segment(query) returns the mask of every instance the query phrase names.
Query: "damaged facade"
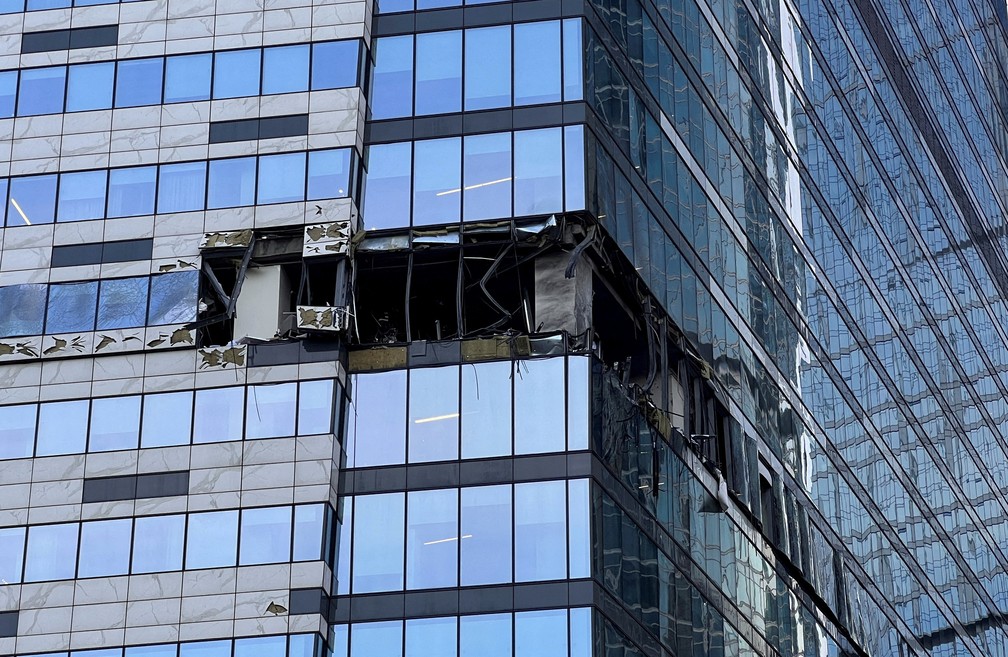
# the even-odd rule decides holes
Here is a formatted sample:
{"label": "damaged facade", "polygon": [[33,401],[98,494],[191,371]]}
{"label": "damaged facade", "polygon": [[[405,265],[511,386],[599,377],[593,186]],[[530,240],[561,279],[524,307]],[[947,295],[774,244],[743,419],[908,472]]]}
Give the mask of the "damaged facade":
{"label": "damaged facade", "polygon": [[475,2],[208,0],[0,1],[0,195],[0,654],[75,657],[717,657],[1008,655],[1008,405],[1003,206],[1007,204],[1004,8],[977,1],[814,0],[801,3],[685,0]]}

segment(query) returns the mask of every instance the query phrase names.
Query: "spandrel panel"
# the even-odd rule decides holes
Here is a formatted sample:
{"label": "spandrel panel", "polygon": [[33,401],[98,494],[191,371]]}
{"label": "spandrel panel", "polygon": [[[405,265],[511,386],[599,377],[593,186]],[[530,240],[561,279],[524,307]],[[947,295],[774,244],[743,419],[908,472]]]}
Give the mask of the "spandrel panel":
{"label": "spandrel panel", "polygon": [[251,439],[295,436],[296,400],[296,383],[249,386],[246,413],[246,438]]}
{"label": "spandrel panel", "polygon": [[467,459],[510,455],[512,450],[512,365],[511,361],[499,361],[466,364],[462,366],[462,458]]}
{"label": "spandrel panel", "polygon": [[133,520],[121,519],[84,522],[81,526],[79,559],[77,576],[82,578],[89,577],[122,575],[129,573],[131,539]]}
{"label": "spandrel panel", "polygon": [[143,405],[141,447],[155,447],[186,444],[190,443],[192,414],[193,392],[189,391],[145,395]]}
{"label": "spandrel panel", "polygon": [[75,400],[72,401],[51,402],[40,404],[36,452],[36,456],[44,456],[64,454],[77,454],[85,452],[89,411],[89,400]]}
{"label": "spandrel panel", "polygon": [[456,585],[459,543],[465,538],[458,535],[458,489],[449,489],[425,491],[412,491],[408,493],[406,548],[406,589],[444,588]]}
{"label": "spandrel panel", "polygon": [[150,277],[143,277],[102,280],[100,285],[97,324],[98,331],[104,330],[140,327],[145,325]]}
{"label": "spandrel panel", "polygon": [[240,387],[231,387],[196,390],[193,437],[193,443],[206,443],[241,440],[243,436],[243,426],[245,411],[245,388]]}
{"label": "spandrel panel", "polygon": [[408,460],[412,463],[430,461],[453,460],[458,458],[459,424],[459,366],[412,369],[409,375],[409,431]]}
{"label": "spandrel panel", "polygon": [[461,582],[463,586],[503,583],[512,582],[512,485],[497,485],[492,486],[468,487],[461,489]]}
{"label": "spandrel panel", "polygon": [[565,423],[565,378],[563,358],[521,360],[516,363],[515,386],[515,454],[526,454],[564,451],[566,447]]}
{"label": "spandrel panel", "polygon": [[133,544],[132,574],[173,571],[182,569],[185,529],[185,514],[162,516],[138,517],[135,521],[135,532]]}
{"label": "spandrel panel", "polygon": [[136,396],[97,398],[92,401],[88,448],[88,452],[97,452],[130,449],[137,449],[139,441],[141,398]]}
{"label": "spandrel panel", "polygon": [[151,276],[150,299],[147,324],[151,326],[189,322],[195,320],[196,314],[199,275],[198,271],[186,271],[173,273]]}
{"label": "spandrel panel", "polygon": [[405,513],[405,495],[401,493],[357,496],[354,503],[353,552],[352,577],[354,593],[402,590],[404,581]]}
{"label": "spandrel panel", "polygon": [[48,287],[45,283],[34,283],[0,287],[0,307],[6,310],[0,314],[0,337],[10,337],[26,335],[42,335]]}
{"label": "spandrel panel", "polygon": [[202,568],[234,566],[236,562],[238,526],[238,511],[222,511],[196,514],[189,516],[185,557],[185,568],[189,570]]}

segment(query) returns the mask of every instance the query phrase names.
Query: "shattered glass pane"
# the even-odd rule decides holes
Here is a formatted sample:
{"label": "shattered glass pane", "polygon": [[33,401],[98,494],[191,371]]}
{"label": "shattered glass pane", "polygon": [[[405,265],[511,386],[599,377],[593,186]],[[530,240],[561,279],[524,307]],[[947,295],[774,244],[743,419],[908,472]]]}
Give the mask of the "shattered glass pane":
{"label": "shattered glass pane", "polygon": [[99,297],[97,329],[102,330],[139,327],[144,326],[148,292],[149,276],[132,278],[102,280]]}
{"label": "shattered glass pane", "polygon": [[50,290],[46,320],[46,333],[52,334],[88,331],[94,330],[95,322],[98,281],[89,282],[57,284],[51,285]]}
{"label": "shattered glass pane", "polygon": [[150,294],[150,301],[147,324],[152,326],[181,323],[193,321],[196,317],[198,288],[198,271],[186,271],[159,275],[151,277]]}
{"label": "shattered glass pane", "polygon": [[47,285],[40,283],[0,287],[0,307],[3,311],[0,315],[0,336],[42,335],[44,322]]}

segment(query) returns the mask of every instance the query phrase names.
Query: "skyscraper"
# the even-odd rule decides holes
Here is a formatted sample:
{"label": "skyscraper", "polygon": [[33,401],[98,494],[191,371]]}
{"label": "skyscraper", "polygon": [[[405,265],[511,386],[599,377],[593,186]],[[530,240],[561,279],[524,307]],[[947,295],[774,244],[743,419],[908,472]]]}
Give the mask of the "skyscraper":
{"label": "skyscraper", "polygon": [[1008,289],[1007,8],[995,0],[530,0],[499,2],[452,0],[0,0],[0,197],[0,654],[57,657],[784,657],[1008,655]]}

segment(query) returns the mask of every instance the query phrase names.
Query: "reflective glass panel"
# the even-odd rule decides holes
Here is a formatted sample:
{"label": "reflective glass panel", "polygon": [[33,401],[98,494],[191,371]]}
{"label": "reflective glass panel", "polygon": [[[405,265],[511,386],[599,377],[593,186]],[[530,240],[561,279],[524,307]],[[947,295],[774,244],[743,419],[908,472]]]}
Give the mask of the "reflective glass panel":
{"label": "reflective glass panel", "polygon": [[403,586],[405,504],[404,493],[382,494],[357,496],[355,499],[352,560],[353,593],[402,590]]}
{"label": "reflective glass panel", "polygon": [[361,374],[355,375],[353,385],[353,404],[351,423],[355,428],[353,439],[354,460],[353,467],[364,467],[405,463],[406,387],[406,371],[399,370],[386,372]]}
{"label": "reflective glass panel", "polygon": [[189,516],[185,560],[185,569],[235,566],[237,547],[238,510],[193,514]]}
{"label": "reflective glass panel", "polygon": [[123,396],[117,397],[96,398],[92,401],[88,451],[97,452],[130,449],[137,449],[139,442],[140,408],[140,396]]}
{"label": "reflective glass panel", "polygon": [[440,490],[414,491],[408,492],[406,574],[406,588],[411,589],[442,588],[456,585],[459,542],[458,525],[458,488]]}
{"label": "reflective glass panel", "polygon": [[334,395],[333,391],[334,381],[329,379],[301,382],[298,403],[298,435],[326,434],[332,432]]}
{"label": "reflective glass panel", "polygon": [[22,527],[14,527],[10,528],[0,528],[0,585],[7,584],[15,584],[21,582],[24,553],[24,544],[26,529]]}
{"label": "reflective glass panel", "polygon": [[260,87],[260,67],[261,53],[260,49],[246,49],[244,50],[224,51],[215,53],[213,84],[213,97],[216,99],[258,95]]}
{"label": "reflective glass panel", "polygon": [[65,66],[21,70],[17,110],[18,116],[24,116],[59,113],[63,111],[65,86],[66,70]]}
{"label": "reflective glass panel", "polygon": [[416,115],[436,114],[461,111],[462,71],[462,31],[452,31],[417,34],[416,39]]}
{"label": "reflective glass panel", "polygon": [[144,215],[150,215],[154,213],[157,168],[154,166],[110,169],[107,216],[111,218]]}
{"label": "reflective glass panel", "polygon": [[466,616],[460,617],[460,657],[510,657],[512,653],[512,614],[507,613]]}
{"label": "reflective glass panel", "polygon": [[234,657],[286,657],[287,642],[286,636],[275,636],[253,637],[235,639],[234,648]]}
{"label": "reflective glass panel", "polygon": [[582,100],[584,87],[583,78],[583,55],[585,51],[581,31],[581,18],[563,20],[563,71],[564,101]]}
{"label": "reflective glass panel", "polygon": [[570,640],[570,657],[591,657],[592,651],[592,608],[575,608],[569,610]]}
{"label": "reflective glass panel", "polygon": [[516,654],[532,657],[554,657],[558,655],[566,655],[568,650],[568,640],[567,613],[566,609],[546,610],[522,612],[516,612],[514,620],[515,626],[515,646]]}
{"label": "reflective glass panel", "polygon": [[411,142],[376,144],[369,146],[368,166],[362,214],[368,228],[374,229],[409,226],[410,215]]}
{"label": "reflective glass panel", "polygon": [[498,133],[494,134],[470,135],[465,137],[464,146],[464,167],[463,218],[467,221],[507,217],[511,216],[512,162],[510,133]]}
{"label": "reflective glass panel", "polygon": [[512,365],[510,361],[497,361],[462,365],[462,458],[466,459],[510,455],[512,450],[511,429]]}
{"label": "reflective glass panel", "polygon": [[415,161],[413,169],[413,224],[417,226],[460,222],[460,209],[462,193],[461,184],[461,137],[415,141]]}
{"label": "reflective glass panel", "polygon": [[405,622],[405,657],[454,657],[457,653],[457,617],[444,617],[442,618],[430,618],[410,619]]}
{"label": "reflective glass panel", "polygon": [[566,495],[566,485],[562,480],[519,484],[515,484],[515,581],[533,581],[565,578],[567,574]]}
{"label": "reflective glass panel", "polygon": [[162,645],[139,646],[130,646],[125,648],[125,657],[176,657],[178,649],[178,644],[160,644]]}
{"label": "reflective glass panel", "polygon": [[242,440],[245,393],[244,386],[196,390],[193,437],[193,443],[205,443]]}
{"label": "reflective glass panel", "polygon": [[358,60],[360,45],[357,40],[347,40],[313,44],[312,48],[311,87],[314,90],[328,89],[357,86]]}
{"label": "reflective glass panel", "polygon": [[588,449],[589,415],[589,400],[591,392],[590,375],[590,360],[586,357],[570,356],[568,360],[568,370],[567,374],[568,384],[568,424],[567,429],[569,450],[579,450]]}
{"label": "reflective glass panel", "polygon": [[514,132],[514,215],[548,214],[563,211],[563,164],[562,135],[560,127],[538,130]]}
{"label": "reflective glass panel", "polygon": [[310,634],[300,634],[289,636],[289,657],[315,657],[322,654],[321,652],[316,653],[317,642],[316,635]]}
{"label": "reflective glass panel", "polygon": [[41,175],[25,177],[13,178],[9,182],[10,194],[7,215],[7,226],[17,226],[50,223],[54,221],[57,175]]}
{"label": "reflective glass panel", "polygon": [[132,529],[132,519],[121,519],[84,522],[81,527],[78,572],[77,576],[82,578],[89,577],[121,575],[129,573],[130,552]]}
{"label": "reflective glass panel", "polygon": [[297,383],[287,383],[285,384],[249,386],[246,414],[246,438],[250,439],[295,436],[296,398]]}
{"label": "reflective glass panel", "polygon": [[165,165],[161,165],[158,187],[157,208],[157,213],[180,212],[201,209],[205,206],[206,168],[206,162],[196,162]]}
{"label": "reflective glass panel", "polygon": [[162,95],[162,79],[164,67],[164,59],[160,57],[147,59],[125,60],[119,60],[116,81],[115,107],[129,107],[160,104]]}
{"label": "reflective glass panel", "polygon": [[97,329],[102,330],[141,327],[145,325],[150,277],[141,277],[118,279],[105,279],[101,281],[98,306]]}
{"label": "reflective glass panel", "polygon": [[14,116],[17,90],[17,86],[18,72],[14,70],[8,71],[0,72],[0,118],[9,118]]}
{"label": "reflective glass panel", "polygon": [[523,105],[559,102],[561,98],[561,70],[560,25],[559,21],[548,21],[517,24],[514,27],[514,105]]}
{"label": "reflective glass panel", "polygon": [[345,595],[350,593],[350,576],[351,550],[352,543],[351,538],[352,533],[353,503],[353,497],[344,497],[338,502],[341,506],[342,520],[339,525],[336,582],[337,595]]}
{"label": "reflective glass panel", "polygon": [[185,528],[185,514],[163,516],[137,517],[135,521],[135,534],[132,559],[132,570],[133,574],[181,570]]}
{"label": "reflective glass panel", "polygon": [[294,524],[293,561],[313,561],[321,558],[322,541],[325,516],[325,505],[318,504],[295,506]]}
{"label": "reflective glass panel", "polygon": [[269,563],[289,562],[291,557],[291,507],[243,509],[241,515],[241,532],[239,542],[240,550],[239,565],[251,565]]}
{"label": "reflective glass panel", "polygon": [[143,403],[141,447],[153,447],[188,444],[190,440],[191,430],[193,392],[189,391],[175,392],[145,395]]}
{"label": "reflective glass panel", "polygon": [[101,62],[99,63],[75,65],[69,68],[66,105],[66,111],[71,112],[112,108],[113,81],[115,73],[115,62]]}
{"label": "reflective glass panel", "polygon": [[393,37],[384,37],[375,40],[375,62],[373,71],[370,108],[373,120],[412,115],[413,108],[413,35]]}
{"label": "reflective glass panel", "polygon": [[105,207],[107,170],[67,173],[60,174],[59,197],[57,211],[57,220],[61,222],[96,219],[103,218],[105,214]]}
{"label": "reflective glass panel", "polygon": [[196,314],[199,271],[184,271],[151,276],[150,299],[147,324],[151,326],[180,323],[194,321]]}
{"label": "reflective glass panel", "polygon": [[402,657],[403,621],[395,621],[388,621],[364,623],[356,623],[352,626],[350,657]]}
{"label": "reflective glass panel", "polygon": [[179,646],[180,653],[180,657],[231,657],[232,649],[232,640],[218,640],[214,641],[191,642],[183,643]]}
{"label": "reflective glass panel", "polygon": [[587,479],[579,479],[568,481],[569,503],[569,575],[570,579],[590,577],[591,541],[590,523],[591,517],[589,494],[589,483]]}
{"label": "reflective glass panel", "polygon": [[308,200],[346,197],[348,195],[351,149],[333,149],[335,150],[313,151],[308,153]]}
{"label": "reflective glass panel", "polygon": [[566,449],[565,428],[565,378],[563,358],[527,359],[518,362],[515,379],[515,454],[522,454],[561,451]]}
{"label": "reflective glass panel", "polygon": [[253,205],[255,197],[256,171],[256,157],[251,157],[214,160],[210,161],[207,205],[208,209],[213,209]]}
{"label": "reflective glass panel", "polygon": [[500,26],[466,30],[465,49],[465,111],[499,107],[511,106],[511,26]]}
{"label": "reflective glass panel", "polygon": [[169,103],[206,100],[210,98],[210,92],[212,61],[212,53],[185,55],[168,57],[166,64],[164,102]]}
{"label": "reflective glass panel", "polygon": [[567,211],[580,210],[585,209],[585,169],[584,136],[583,125],[564,126],[564,206]]}
{"label": "reflective glass panel", "polygon": [[34,447],[36,423],[38,408],[36,404],[24,404],[22,405],[0,406],[0,459],[26,458],[32,456]]}
{"label": "reflective glass panel", "polygon": [[263,69],[262,94],[276,94],[303,91],[307,91],[309,78],[309,64],[310,50],[308,45],[294,45],[288,46],[266,48],[263,52]]}
{"label": "reflective glass panel", "polygon": [[258,193],[258,203],[262,204],[283,202],[302,201],[305,197],[305,153],[289,153],[276,155],[261,156],[259,160]]}
{"label": "reflective glass panel", "polygon": [[90,282],[54,284],[50,286],[45,330],[47,334],[93,331],[95,327],[98,282]]}
{"label": "reflective glass panel", "polygon": [[28,531],[28,542],[24,581],[29,582],[68,579],[74,578],[76,562],[78,538],[78,522],[52,525],[38,525],[30,527]]}
{"label": "reflective glass panel", "polygon": [[512,485],[491,486],[461,488],[461,586],[512,582]]}
{"label": "reflective glass panel", "polygon": [[0,308],[4,308],[5,312],[0,314],[0,336],[9,337],[24,335],[42,335],[48,287],[45,283],[35,283],[0,287]]}
{"label": "reflective glass panel", "polygon": [[452,365],[446,367],[414,369],[410,371],[409,400],[409,463],[458,459],[459,421],[459,366]]}

